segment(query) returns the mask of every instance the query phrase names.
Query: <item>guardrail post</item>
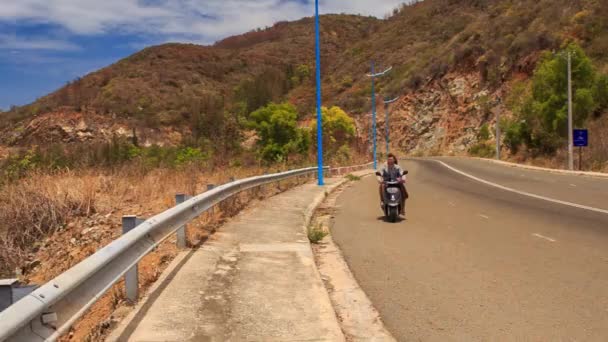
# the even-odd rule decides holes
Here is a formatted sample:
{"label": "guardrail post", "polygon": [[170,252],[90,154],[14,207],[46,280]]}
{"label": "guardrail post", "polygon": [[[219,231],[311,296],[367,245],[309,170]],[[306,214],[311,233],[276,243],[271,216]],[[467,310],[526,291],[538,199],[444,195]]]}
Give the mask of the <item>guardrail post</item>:
{"label": "guardrail post", "polygon": [[[176,232],[177,247],[180,249],[185,249],[186,247],[186,234],[187,224],[185,224],[179,228]],[[187,197],[185,194],[175,194],[175,199],[176,205],[178,205],[186,201]]]}
{"label": "guardrail post", "polygon": [[[213,184],[207,184],[207,191],[213,190],[216,186]],[[211,214],[215,214],[215,206],[214,206],[212,207],[211,207],[209,211],[210,211]]]}
{"label": "guardrail post", "polygon": [[[125,287],[126,295],[127,299],[133,303],[137,302],[138,296],[138,265],[136,264],[130,269],[125,273]],[[135,228],[138,224],[136,216],[123,216],[122,221],[123,235],[127,233],[131,230]]]}

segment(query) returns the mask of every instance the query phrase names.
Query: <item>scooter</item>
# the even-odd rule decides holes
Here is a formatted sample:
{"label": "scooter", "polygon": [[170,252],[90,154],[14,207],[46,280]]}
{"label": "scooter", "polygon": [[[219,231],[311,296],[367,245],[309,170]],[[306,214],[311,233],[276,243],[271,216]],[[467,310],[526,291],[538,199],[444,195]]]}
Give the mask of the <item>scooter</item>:
{"label": "scooter", "polygon": [[[396,222],[400,214],[405,212],[405,208],[402,205],[402,198],[404,195],[401,190],[401,183],[405,181],[405,176],[400,180],[396,179],[392,179],[387,181],[382,181],[385,185],[384,198],[384,202],[381,206],[387,220],[391,222]],[[377,177],[382,177],[382,174],[380,172],[376,172]],[[409,173],[408,171],[404,171],[404,176]]]}

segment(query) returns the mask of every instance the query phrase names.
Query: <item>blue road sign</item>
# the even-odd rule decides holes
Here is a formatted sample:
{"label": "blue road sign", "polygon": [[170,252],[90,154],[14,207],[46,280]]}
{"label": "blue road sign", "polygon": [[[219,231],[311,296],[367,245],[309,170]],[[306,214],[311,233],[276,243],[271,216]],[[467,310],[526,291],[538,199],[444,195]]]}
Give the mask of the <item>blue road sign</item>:
{"label": "blue road sign", "polygon": [[575,147],[587,147],[588,145],[588,130],[586,129],[575,129],[573,132],[573,143]]}

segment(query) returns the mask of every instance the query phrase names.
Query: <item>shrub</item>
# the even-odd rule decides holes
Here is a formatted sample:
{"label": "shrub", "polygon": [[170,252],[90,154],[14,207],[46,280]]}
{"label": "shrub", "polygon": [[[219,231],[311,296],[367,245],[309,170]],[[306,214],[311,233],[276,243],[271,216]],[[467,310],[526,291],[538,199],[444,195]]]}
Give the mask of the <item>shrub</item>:
{"label": "shrub", "polygon": [[324,238],[328,235],[328,232],[326,232],[321,225],[314,227],[309,227],[308,232],[308,237],[310,242],[314,244],[318,244]]}
{"label": "shrub", "polygon": [[39,164],[40,160],[40,156],[37,150],[32,148],[24,152],[22,152],[12,156],[9,156],[7,160],[3,162],[2,168],[3,170],[3,178],[10,180],[15,180],[22,177],[26,175],[26,173],[35,169]]}
{"label": "shrub", "polygon": [[519,121],[505,121],[501,124],[501,128],[504,133],[504,144],[510,149],[512,153],[517,153],[521,145],[525,142],[530,141],[529,136],[529,131],[526,123]]}
{"label": "shrub", "polygon": [[493,146],[490,145],[486,143],[479,143],[474,145],[469,149],[469,153],[474,156],[485,158],[488,158],[494,156],[495,151]]}
{"label": "shrub", "polygon": [[202,152],[200,148],[184,147],[186,148],[179,149],[174,163],[178,166],[189,164],[198,163],[207,160],[208,156]]}
{"label": "shrub", "polygon": [[490,133],[489,128],[487,124],[483,124],[480,129],[477,136],[478,141],[483,142],[485,142],[490,139]]}
{"label": "shrub", "polygon": [[286,160],[291,153],[298,153],[303,154],[307,152],[310,142],[310,138],[307,130],[298,127],[297,120],[298,115],[295,108],[289,104],[276,104],[272,103],[256,111],[251,114],[248,124],[249,127],[256,130],[259,139],[258,144],[260,157],[264,160],[269,162],[273,162]]}
{"label": "shrub", "polygon": [[[348,147],[355,137],[355,120],[340,108],[336,106],[330,108],[322,107],[323,150],[326,157],[339,158],[350,158],[350,150]],[[316,130],[317,122],[315,118],[311,124],[313,144],[316,148]]]}
{"label": "shrub", "polygon": [[354,174],[348,174],[344,177],[350,181],[357,181],[361,180],[361,177],[353,175]]}
{"label": "shrub", "polygon": [[340,147],[336,153],[335,158],[340,164],[344,164],[348,163],[351,160],[352,156],[352,152],[349,146],[345,144]]}
{"label": "shrub", "polygon": [[352,87],[353,83],[353,80],[351,76],[347,75],[348,76],[344,76],[341,82],[341,85],[342,89],[346,89]]}

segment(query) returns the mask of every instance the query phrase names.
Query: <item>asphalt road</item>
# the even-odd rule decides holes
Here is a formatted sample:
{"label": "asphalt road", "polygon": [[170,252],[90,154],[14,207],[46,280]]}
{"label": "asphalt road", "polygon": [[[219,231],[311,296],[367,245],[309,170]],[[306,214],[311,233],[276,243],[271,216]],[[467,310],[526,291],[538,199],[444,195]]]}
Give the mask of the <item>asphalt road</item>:
{"label": "asphalt road", "polygon": [[608,210],[608,177],[602,179],[584,176],[560,174],[499,165],[488,161],[466,158],[444,157],[435,159],[440,160],[460,170],[483,179],[505,186],[547,197],[602,209]]}
{"label": "asphalt road", "polygon": [[[533,198],[491,187],[456,173],[433,160],[405,161],[405,168],[409,169],[408,188],[411,197],[407,204],[407,219],[395,224],[384,222],[381,216],[375,179],[368,177],[342,193],[338,201],[339,208],[334,219],[332,232],[358,282],[379,311],[388,329],[399,341],[608,341],[608,215]],[[608,209],[608,180],[549,174],[542,172],[523,170],[477,161],[446,159],[446,163],[480,178],[523,191],[602,209]]]}

